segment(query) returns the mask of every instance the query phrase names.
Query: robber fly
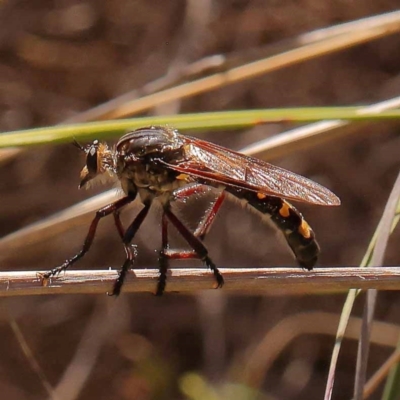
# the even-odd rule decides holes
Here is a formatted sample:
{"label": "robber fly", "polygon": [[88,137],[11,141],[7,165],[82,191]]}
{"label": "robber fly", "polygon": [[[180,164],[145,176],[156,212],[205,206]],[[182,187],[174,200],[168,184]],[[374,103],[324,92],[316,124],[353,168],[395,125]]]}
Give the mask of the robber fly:
{"label": "robber fly", "polygon": [[[120,270],[110,295],[119,295],[127,273],[133,265],[135,254],[130,244],[148,213],[153,200],[157,199],[163,207],[162,220],[162,246],[159,256],[159,278],[155,295],[162,295],[166,285],[166,275],[170,259],[200,258],[213,273],[218,287],[222,287],[224,280],[218,269],[209,256],[203,241],[226,195],[237,198],[269,220],[282,232],[299,265],[310,271],[317,262],[319,249],[314,232],[299,212],[286,199],[328,206],[335,206],[341,204],[339,198],[322,186],[308,179],[255,158],[249,157],[209,142],[181,134],[176,130],[167,127],[153,126],[138,129],[124,135],[113,149],[96,140],[85,147],[75,143],[86,155],[86,164],[81,173],[80,188],[87,186],[93,180],[103,174],[110,174],[117,177],[126,196],[98,210],[91,224],[81,251],[61,265],[43,274],[43,279],[47,280],[65,270],[85,255],[90,248],[100,219],[112,213],[126,252],[126,259]],[[206,191],[209,186],[220,190],[219,196],[202,219],[194,233],[189,230],[171,210],[171,201],[184,200],[194,194]],[[120,210],[139,196],[143,207],[127,229],[123,228],[119,216]],[[191,251],[170,250],[168,238],[168,223],[172,224],[191,247]]]}

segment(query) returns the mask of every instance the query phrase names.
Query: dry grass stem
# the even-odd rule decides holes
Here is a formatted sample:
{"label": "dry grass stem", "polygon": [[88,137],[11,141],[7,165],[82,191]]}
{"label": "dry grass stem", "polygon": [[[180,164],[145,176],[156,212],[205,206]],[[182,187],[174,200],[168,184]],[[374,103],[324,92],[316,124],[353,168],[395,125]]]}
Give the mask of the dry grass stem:
{"label": "dry grass stem", "polygon": [[[302,294],[334,292],[344,291],[353,288],[367,289],[374,288],[381,290],[400,290],[400,267],[383,267],[369,268],[345,267],[317,269],[310,272],[294,267],[292,268],[249,268],[221,269],[225,279],[224,291],[240,293],[265,294]],[[86,270],[84,271],[69,271],[57,277],[51,279],[47,286],[43,286],[40,278],[36,272],[0,272],[0,296],[15,296],[41,294],[105,293],[111,291],[114,281],[117,277],[117,270]],[[182,268],[169,270],[168,277],[167,292],[191,292],[213,288],[215,284],[211,273],[205,269],[194,269]],[[158,275],[158,269],[135,269],[128,275],[123,292],[155,292]]]}

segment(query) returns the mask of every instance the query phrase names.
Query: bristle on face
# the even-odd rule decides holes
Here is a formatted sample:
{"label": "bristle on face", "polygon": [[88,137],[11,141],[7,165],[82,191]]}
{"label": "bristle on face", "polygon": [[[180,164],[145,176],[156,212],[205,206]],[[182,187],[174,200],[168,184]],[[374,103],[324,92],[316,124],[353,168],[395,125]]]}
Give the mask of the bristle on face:
{"label": "bristle on face", "polygon": [[110,180],[114,174],[114,160],[113,153],[105,143],[101,143],[96,140],[93,143],[85,147],[83,147],[76,142],[77,146],[85,151],[86,155],[86,164],[82,170],[80,176],[80,183],[79,188],[89,188],[95,181],[103,183]]}
{"label": "bristle on face", "polygon": [[85,152],[85,148],[75,139],[74,138],[72,144],[80,150]]}

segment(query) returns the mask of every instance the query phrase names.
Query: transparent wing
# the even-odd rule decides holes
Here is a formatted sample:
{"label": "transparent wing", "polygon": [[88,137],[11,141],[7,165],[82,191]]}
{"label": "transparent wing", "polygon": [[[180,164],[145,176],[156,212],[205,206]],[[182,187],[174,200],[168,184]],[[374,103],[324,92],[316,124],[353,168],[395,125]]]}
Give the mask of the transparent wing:
{"label": "transparent wing", "polygon": [[196,177],[257,192],[272,196],[281,197],[292,200],[306,202],[315,204],[332,206],[341,204],[339,198],[329,190],[321,185],[306,178],[258,159],[247,156],[206,141],[182,135],[180,139],[183,139],[186,159],[177,163],[161,161],[170,168],[176,171]]}

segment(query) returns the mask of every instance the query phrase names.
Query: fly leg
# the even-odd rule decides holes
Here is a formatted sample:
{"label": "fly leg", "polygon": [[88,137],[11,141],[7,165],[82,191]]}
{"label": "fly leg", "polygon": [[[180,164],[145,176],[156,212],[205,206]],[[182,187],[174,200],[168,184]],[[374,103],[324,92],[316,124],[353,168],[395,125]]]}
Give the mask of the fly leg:
{"label": "fly leg", "polygon": [[[122,241],[124,240],[125,229],[124,228],[120,219],[120,214],[119,210],[113,214],[114,218],[114,220],[117,230]],[[130,250],[134,249],[133,250],[133,254],[132,255],[133,259],[137,257],[137,250],[135,245],[130,245]],[[127,252],[126,246],[124,244],[125,251]]]}
{"label": "fly leg", "polygon": [[[84,244],[82,248],[76,255],[71,258],[66,260],[63,264],[47,272],[40,274],[40,276],[45,284],[50,277],[57,275],[61,272],[66,270],[72,265],[84,256],[89,250],[93,242],[99,221],[104,217],[109,215],[118,213],[120,209],[128,204],[134,200],[134,197],[130,196],[127,196],[115,202],[104,207],[97,211],[95,216],[91,223],[89,230],[85,239]],[[119,228],[117,224],[117,228],[120,234],[121,233]],[[121,223],[119,227],[122,227]]]}
{"label": "fly leg", "polygon": [[[183,250],[170,249],[168,237],[168,221],[166,213],[163,211],[162,220],[162,249],[159,255],[159,279],[157,287],[156,294],[158,296],[162,295],[165,289],[167,276],[167,272],[169,267],[169,259],[180,259],[201,258],[201,256],[194,250],[187,251]],[[203,217],[198,226],[194,235],[194,237],[198,231],[199,238],[203,239],[212,221],[215,217],[217,211],[220,206],[216,207],[217,201],[212,206],[209,212]],[[184,199],[188,196],[186,193]],[[194,194],[190,191],[190,195]],[[222,204],[222,199],[220,203]]]}
{"label": "fly leg", "polygon": [[[166,280],[166,273],[168,266],[168,259],[178,259],[199,258],[211,269],[214,274],[215,279],[217,283],[217,288],[223,287],[224,282],[223,277],[216,266],[208,255],[208,251],[200,239],[193,234],[175,215],[170,209],[169,206],[164,207],[162,231],[162,242],[163,248],[160,254],[160,277],[157,288],[156,295],[162,295],[165,288]],[[183,251],[169,250],[167,227],[167,218],[175,227],[182,236],[193,249],[191,252]],[[209,225],[205,225],[204,235]]]}
{"label": "fly leg", "polygon": [[223,190],[219,196],[212,205],[207,211],[206,213],[200,221],[194,233],[194,235],[204,241],[205,236],[209,231],[214,220],[219,210],[220,209],[225,198],[225,194]]}
{"label": "fly leg", "polygon": [[118,210],[113,213],[115,225],[117,229],[119,235],[122,240],[123,240],[125,230],[120,219],[120,210]]}
{"label": "fly leg", "polygon": [[[203,217],[200,221],[197,227],[194,232],[194,235],[204,241],[205,236],[209,231],[214,220],[225,198],[225,194],[223,190],[212,204]],[[194,184],[175,190],[173,193],[174,200],[186,201],[187,198],[191,196],[199,193],[203,193],[209,190],[206,186],[199,184]]]}
{"label": "fly leg", "polygon": [[126,259],[119,272],[118,277],[115,282],[112,292],[107,294],[114,297],[119,295],[128,271],[132,266],[136,253],[132,251],[132,248],[130,244],[134,237],[147,215],[150,208],[151,202],[144,203],[144,207],[135,218],[125,232],[124,231],[118,215],[114,218],[119,232],[122,237],[122,239],[126,254]]}
{"label": "fly leg", "polygon": [[208,255],[208,251],[200,239],[195,236],[175,215],[169,208],[165,208],[165,213],[168,218],[182,236],[193,249],[200,259],[211,269],[214,274],[217,284],[217,289],[223,286],[224,282],[223,278],[221,274],[218,269],[212,261]]}
{"label": "fly leg", "polygon": [[169,267],[169,258],[167,254],[169,249],[168,236],[168,223],[165,212],[163,212],[162,217],[162,248],[159,255],[159,278],[156,291],[156,296],[161,296],[165,290],[167,275],[167,271]]}

